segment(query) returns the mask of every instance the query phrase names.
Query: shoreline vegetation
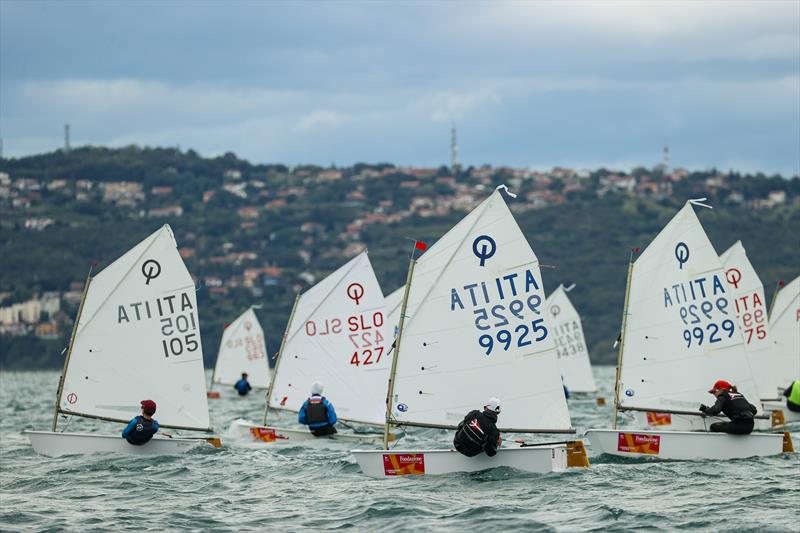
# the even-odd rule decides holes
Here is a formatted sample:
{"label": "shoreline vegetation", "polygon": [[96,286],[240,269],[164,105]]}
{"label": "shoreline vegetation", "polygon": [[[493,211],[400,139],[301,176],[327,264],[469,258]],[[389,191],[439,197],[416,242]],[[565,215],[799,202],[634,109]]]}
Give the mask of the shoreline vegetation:
{"label": "shoreline vegetation", "polygon": [[715,209],[697,212],[718,253],[741,239],[771,301],[778,281],[795,278],[800,260],[800,178],[729,172],[637,167],[628,171],[557,168],[544,171],[487,166],[460,168],[398,167],[388,163],[332,167],[252,164],[231,154],[206,159],[190,149],[126,147],[117,149],[86,147],[15,159],[0,159],[0,333],[0,369],[60,369],[86,273],[92,263],[96,273],[162,224],[171,224],[183,258],[195,279],[206,367],[213,364],[223,327],[251,305],[258,304],[270,355],[276,353],[296,290],[305,290],[366,247],[385,296],[405,282],[408,255],[414,239],[433,245],[443,232],[503,183],[519,198],[507,201],[541,262],[543,281],[548,294],[560,284],[577,286],[569,295],[581,316],[593,364],[614,364],[617,353],[611,348],[618,334],[630,248],[644,248],[687,199],[704,197]]}

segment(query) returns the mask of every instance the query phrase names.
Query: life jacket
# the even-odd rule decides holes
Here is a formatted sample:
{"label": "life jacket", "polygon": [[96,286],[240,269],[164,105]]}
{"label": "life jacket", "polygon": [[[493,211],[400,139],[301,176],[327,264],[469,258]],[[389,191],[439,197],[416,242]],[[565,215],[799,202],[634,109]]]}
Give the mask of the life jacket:
{"label": "life jacket", "polygon": [[328,420],[327,406],[325,404],[325,397],[317,396],[312,396],[308,398],[306,408],[306,420],[308,425],[312,427],[316,425],[329,423]]}
{"label": "life jacket", "polygon": [[459,452],[469,457],[477,455],[484,451],[488,439],[493,438],[497,439],[497,430],[495,425],[496,417],[492,420],[485,412],[481,412],[476,410],[468,414],[464,421],[460,424],[458,429],[454,438],[454,445]]}
{"label": "life jacket", "polygon": [[234,386],[234,387],[238,392],[241,395],[246,395],[249,391],[250,389],[249,384],[246,380],[242,378],[242,379],[238,380]]}
{"label": "life jacket", "polygon": [[788,401],[796,405],[800,405],[800,380],[795,380],[791,386],[791,391],[788,397]]}
{"label": "life jacket", "polygon": [[136,424],[133,429],[126,438],[127,442],[134,445],[142,445],[150,441],[157,431],[157,430],[152,420],[148,420],[140,415],[136,417]]}
{"label": "life jacket", "polygon": [[727,392],[728,398],[723,408],[723,412],[732,420],[741,420],[746,419],[751,420],[755,417],[751,405],[741,393]]}

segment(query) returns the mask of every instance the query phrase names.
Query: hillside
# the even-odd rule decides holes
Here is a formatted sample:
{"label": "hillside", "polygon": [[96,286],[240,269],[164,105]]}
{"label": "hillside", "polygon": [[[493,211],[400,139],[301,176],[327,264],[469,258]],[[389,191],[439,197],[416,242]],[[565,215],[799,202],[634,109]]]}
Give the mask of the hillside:
{"label": "hillside", "polygon": [[800,179],[707,172],[639,168],[627,173],[602,169],[590,172],[559,168],[546,172],[486,167],[451,170],[444,168],[400,168],[386,164],[333,168],[254,165],[230,155],[209,159],[188,150],[128,148],[85,148],[18,159],[0,159],[0,295],[3,308],[52,295],[59,310],[41,313],[35,320],[1,324],[0,365],[4,368],[39,368],[59,366],[83,281],[92,262],[100,269],[164,223],[171,224],[189,270],[198,279],[198,298],[207,365],[212,363],[224,324],[250,305],[258,303],[271,354],[277,350],[295,290],[306,288],[366,246],[386,295],[404,281],[412,238],[431,243],[503,182],[520,196],[509,203],[542,264],[546,291],[560,284],[577,284],[570,296],[581,314],[593,361],[604,364],[616,360],[611,345],[619,329],[629,249],[646,245],[687,198],[706,197],[716,209],[697,212],[719,254],[740,238],[771,299],[776,280],[793,278],[800,270]]}

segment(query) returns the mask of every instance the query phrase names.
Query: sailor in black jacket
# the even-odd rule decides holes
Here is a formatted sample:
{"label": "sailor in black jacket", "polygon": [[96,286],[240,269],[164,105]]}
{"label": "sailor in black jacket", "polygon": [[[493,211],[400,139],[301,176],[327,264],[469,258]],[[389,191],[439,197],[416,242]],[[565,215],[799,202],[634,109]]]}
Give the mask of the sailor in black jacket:
{"label": "sailor in black jacket", "polygon": [[500,412],[500,400],[496,398],[491,398],[484,407],[483,411],[474,410],[468,413],[464,419],[458,426],[453,443],[456,450],[468,457],[472,457],[484,452],[490,457],[496,455],[498,447],[501,441],[500,434],[496,426],[497,419]]}
{"label": "sailor in black jacket", "polygon": [[731,422],[716,422],[710,425],[710,431],[742,435],[750,434],[753,430],[754,424],[754,416],[757,412],[757,408],[748,402],[744,396],[737,391],[736,387],[723,380],[718,380],[709,392],[718,398],[712,407],[700,405],[700,411],[709,416],[713,416],[723,413],[730,418]]}

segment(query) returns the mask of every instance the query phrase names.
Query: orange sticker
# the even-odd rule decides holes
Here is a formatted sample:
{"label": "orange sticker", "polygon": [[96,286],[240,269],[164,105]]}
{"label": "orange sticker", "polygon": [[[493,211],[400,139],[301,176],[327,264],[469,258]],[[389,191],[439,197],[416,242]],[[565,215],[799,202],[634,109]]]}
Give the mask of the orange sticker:
{"label": "orange sticker", "polygon": [[274,442],[281,439],[287,439],[287,437],[283,435],[276,433],[275,429],[271,428],[263,427],[251,427],[250,430],[251,435],[257,440],[265,442]]}
{"label": "orange sticker", "polygon": [[410,475],[421,475],[425,473],[424,454],[383,454],[384,470],[385,475],[389,476]]}
{"label": "orange sticker", "polygon": [[671,413],[646,412],[648,425],[652,426],[656,426],[671,425]]}
{"label": "orange sticker", "polygon": [[660,435],[656,435],[629,433],[618,433],[618,444],[617,451],[626,452],[647,454],[658,455],[660,448]]}

